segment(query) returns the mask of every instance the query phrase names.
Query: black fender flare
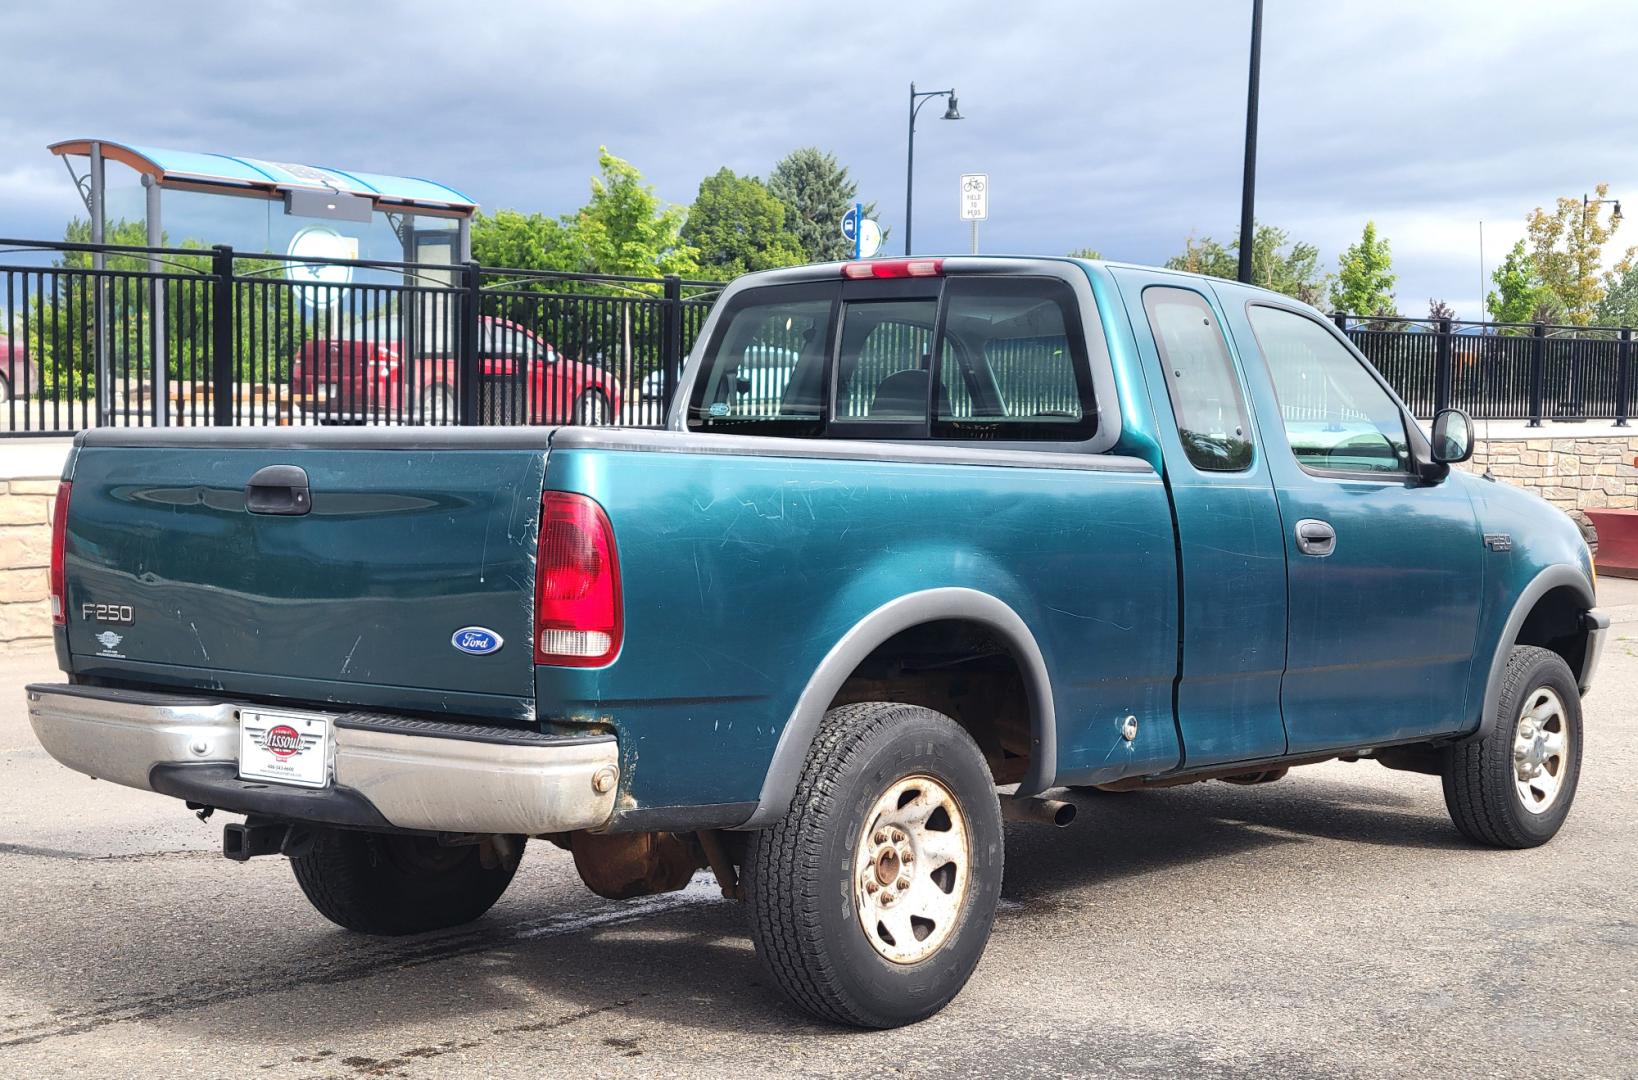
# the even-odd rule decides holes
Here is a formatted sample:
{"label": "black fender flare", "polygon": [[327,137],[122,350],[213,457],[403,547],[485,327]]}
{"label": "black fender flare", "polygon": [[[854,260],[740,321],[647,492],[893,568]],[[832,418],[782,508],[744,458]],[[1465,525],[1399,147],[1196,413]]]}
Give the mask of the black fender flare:
{"label": "black fender flare", "polygon": [[1565,564],[1557,564],[1544,569],[1533,578],[1517,596],[1495,647],[1487,678],[1482,710],[1477,729],[1462,741],[1479,740],[1487,736],[1495,723],[1495,711],[1499,698],[1508,655],[1515,644],[1525,621],[1540,599],[1553,589],[1567,587],[1575,591],[1589,611],[1596,605],[1590,582],[1578,569]]}
{"label": "black fender flare", "polygon": [[772,826],[788,809],[816,731],[828,707],[849,676],[871,652],[898,633],[929,622],[959,620],[981,623],[1005,639],[1023,674],[1032,731],[1031,769],[1017,790],[1019,795],[1036,794],[1051,787],[1057,768],[1055,711],[1047,665],[1032,632],[1015,610],[993,595],[969,588],[944,587],[907,594],[878,607],[858,622],[832,646],[805,686],[780,735],[762,787],[755,812],[739,828],[754,829]]}

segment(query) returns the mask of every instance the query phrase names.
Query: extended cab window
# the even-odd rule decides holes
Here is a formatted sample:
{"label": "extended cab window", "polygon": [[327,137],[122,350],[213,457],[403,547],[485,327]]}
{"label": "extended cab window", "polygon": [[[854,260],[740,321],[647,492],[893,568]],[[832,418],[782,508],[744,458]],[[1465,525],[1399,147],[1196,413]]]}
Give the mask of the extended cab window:
{"label": "extended cab window", "polygon": [[1249,317],[1274,385],[1286,434],[1296,460],[1305,467],[1324,471],[1405,473],[1410,469],[1410,460],[1403,414],[1388,392],[1356,356],[1318,322],[1295,311],[1255,304],[1249,310]]}
{"label": "extended cab window", "polygon": [[1088,439],[1095,433],[1096,417],[1085,339],[1076,296],[1069,284],[1053,278],[970,276],[937,279],[793,284],[749,290],[729,301],[709,341],[686,413],[691,430],[847,438],[1039,441]]}
{"label": "extended cab window", "polygon": [[1143,301],[1162,365],[1183,448],[1191,464],[1204,471],[1231,472],[1248,469],[1253,457],[1246,405],[1226,342],[1214,312],[1199,293],[1184,288],[1152,287],[1143,291]]}

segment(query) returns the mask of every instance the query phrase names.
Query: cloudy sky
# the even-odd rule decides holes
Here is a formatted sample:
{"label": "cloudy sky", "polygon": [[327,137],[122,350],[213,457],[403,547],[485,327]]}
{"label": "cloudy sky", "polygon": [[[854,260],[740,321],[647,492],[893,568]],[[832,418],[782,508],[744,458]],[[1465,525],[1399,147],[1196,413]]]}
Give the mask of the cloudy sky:
{"label": "cloudy sky", "polygon": [[[689,203],[701,177],[723,165],[762,176],[785,151],[810,143],[835,152],[879,205],[881,222],[902,238],[907,84],[957,88],[965,121],[947,124],[930,104],[917,125],[917,251],[965,250],[969,236],[957,217],[958,174],[971,170],[991,175],[991,215],[981,235],[984,251],[1060,254],[1085,245],[1126,261],[1162,262],[1192,233],[1230,238],[1237,227],[1250,0],[828,3],[716,2],[216,3],[0,3],[6,35],[0,130],[0,236],[55,237],[78,206],[66,173],[45,144],[78,136],[437,178],[466,192],[486,207],[562,213],[583,203],[600,143],[637,164],[667,200]],[[1490,267],[1520,234],[1529,209],[1606,181],[1634,210],[1618,241],[1638,242],[1638,22],[1622,2],[1379,0],[1267,0],[1257,215],[1319,245],[1328,268],[1369,217],[1393,242],[1401,310],[1422,315],[1429,297],[1443,297],[1469,318],[1479,310],[1479,220]]]}

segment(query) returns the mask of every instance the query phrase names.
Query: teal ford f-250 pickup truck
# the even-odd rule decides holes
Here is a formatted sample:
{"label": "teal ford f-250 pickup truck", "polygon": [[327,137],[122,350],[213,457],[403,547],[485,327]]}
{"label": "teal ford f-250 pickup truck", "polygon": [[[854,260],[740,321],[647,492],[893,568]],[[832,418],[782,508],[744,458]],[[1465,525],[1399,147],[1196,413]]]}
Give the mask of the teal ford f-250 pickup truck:
{"label": "teal ford f-250 pickup truck", "polygon": [[680,888],[704,867],[747,905],[758,953],[796,1004],[839,1022],[885,1027],[929,1016],[961,989],[985,946],[1002,882],[1004,817],[1062,821],[1074,808],[1039,797],[1055,787],[1116,791],[1202,780],[1271,781],[1295,765],[1342,757],[1440,776],[1454,824],[1474,842],[1521,849],[1547,841],[1565,820],[1580,773],[1581,709],[1603,634],[1587,547],[1570,519],[1523,491],[1455,470],[1474,437],[1466,415],[1446,412],[1426,436],[1381,379],[1324,317],[1281,296],[1221,280],[1097,262],[977,257],[872,261],[756,273],[727,288],[692,353],[666,429],[93,430],[79,438],[60,493],[53,576],[57,653],[68,682],[28,688],[31,720],[45,748],[77,771],[246,817],[224,830],[229,857],[284,853],[316,909],[343,926],[370,933],[422,932],[478,918],[505,889],[529,838],[568,848],[588,886],[610,898]]}

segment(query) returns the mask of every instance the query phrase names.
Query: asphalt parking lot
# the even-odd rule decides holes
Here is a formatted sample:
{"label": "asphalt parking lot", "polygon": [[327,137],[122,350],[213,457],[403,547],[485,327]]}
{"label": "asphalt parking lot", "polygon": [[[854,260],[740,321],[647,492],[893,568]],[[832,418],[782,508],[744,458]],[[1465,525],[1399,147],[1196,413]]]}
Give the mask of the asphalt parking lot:
{"label": "asphalt parking lot", "polygon": [[59,767],[32,740],[20,687],[55,676],[49,652],[13,650],[0,665],[0,1076],[406,1077],[755,1075],[1492,1076],[1638,1076],[1638,719],[1638,583],[1609,582],[1601,602],[1618,619],[1587,714],[1587,760],[1574,814],[1553,844],[1530,853],[1474,850],[1449,825],[1436,780],[1361,763],[1316,766],[1259,789],[1216,784],[1081,800],[1081,819],[1068,831],[1009,825],[1004,903],[988,953],[965,992],[943,1014],[910,1029],[868,1034],[817,1025],[787,1006],[761,973],[737,909],[702,879],[686,892],[624,903],[601,901],[582,888],[565,853],[534,844],[511,890],[488,917],[466,928],[408,939],[372,940],[340,932],[308,908],[281,858],[233,864],[217,855],[222,816],[205,825],[171,800],[90,780]]}

